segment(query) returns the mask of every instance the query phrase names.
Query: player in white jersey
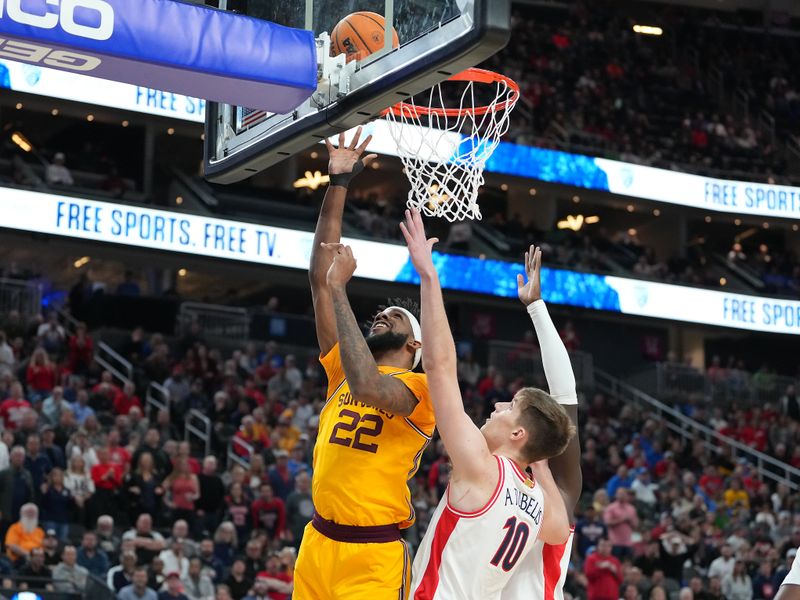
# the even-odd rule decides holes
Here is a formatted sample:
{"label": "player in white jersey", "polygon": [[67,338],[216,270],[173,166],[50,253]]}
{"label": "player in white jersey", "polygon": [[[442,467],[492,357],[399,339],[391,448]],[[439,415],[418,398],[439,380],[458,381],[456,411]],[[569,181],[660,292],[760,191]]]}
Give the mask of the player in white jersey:
{"label": "player in white jersey", "polygon": [[[582,490],[579,437],[575,435],[563,453],[549,461],[549,467],[566,505],[572,527],[569,538],[565,544],[551,545],[540,542],[515,571],[502,594],[502,600],[527,600],[531,598],[546,600],[564,600],[564,585],[570,561],[574,536],[574,511]],[[564,407],[577,431],[578,421],[578,402],[575,378],[568,353],[550,317],[545,304],[541,297],[541,254],[532,245],[525,259],[525,268],[528,280],[527,284],[521,275],[518,279],[518,296],[531,317],[539,342],[544,369],[550,395]]]}
{"label": "player in white jersey", "polygon": [[800,600],[800,561],[796,557],[789,572],[784,579],[774,600]]}
{"label": "player in white jersey", "polygon": [[[465,413],[457,379],[455,349],[432,256],[432,246],[439,240],[426,238],[420,213],[407,211],[405,223],[401,226],[414,265],[421,279],[423,359],[439,432],[450,457],[452,466],[450,483],[433,517],[413,563],[411,594],[412,600],[499,600],[503,588],[537,542],[557,545],[565,542],[569,535],[569,518],[561,495],[547,466],[547,459],[562,453],[576,431],[563,408],[544,391],[531,388],[521,389],[511,401],[497,403],[494,411],[480,431]],[[535,463],[536,480],[526,477],[525,468]]]}

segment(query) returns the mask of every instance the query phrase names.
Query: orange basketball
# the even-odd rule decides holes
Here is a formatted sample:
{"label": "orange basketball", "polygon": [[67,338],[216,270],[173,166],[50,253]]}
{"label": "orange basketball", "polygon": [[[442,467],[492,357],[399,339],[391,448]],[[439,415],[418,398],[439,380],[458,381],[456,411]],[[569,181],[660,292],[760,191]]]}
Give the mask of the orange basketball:
{"label": "orange basketball", "polygon": [[[337,56],[344,53],[348,62],[354,59],[359,60],[383,48],[385,39],[385,17],[373,12],[361,11],[349,15],[340,21],[331,32],[331,56]],[[393,48],[399,47],[399,38],[396,30],[393,27]]]}

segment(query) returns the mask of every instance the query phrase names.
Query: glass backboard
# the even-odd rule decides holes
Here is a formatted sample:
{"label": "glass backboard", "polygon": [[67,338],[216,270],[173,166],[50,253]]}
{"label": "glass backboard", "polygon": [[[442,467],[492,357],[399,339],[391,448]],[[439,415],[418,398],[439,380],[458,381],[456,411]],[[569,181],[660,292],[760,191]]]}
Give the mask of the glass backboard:
{"label": "glass backboard", "polygon": [[[207,112],[205,144],[205,175],[216,183],[231,183],[248,177],[314,145],[324,138],[379,117],[383,110],[483,61],[504,47],[508,40],[510,23],[510,0],[226,0],[220,0],[219,7],[291,27],[313,31],[317,39],[319,70],[318,92],[290,114],[281,115],[210,102]],[[344,17],[360,12],[375,13],[360,19],[347,19],[357,27],[340,26],[334,38],[329,37]],[[369,49],[360,53],[338,53],[337,49],[353,50]],[[365,30],[373,37],[361,37]]]}

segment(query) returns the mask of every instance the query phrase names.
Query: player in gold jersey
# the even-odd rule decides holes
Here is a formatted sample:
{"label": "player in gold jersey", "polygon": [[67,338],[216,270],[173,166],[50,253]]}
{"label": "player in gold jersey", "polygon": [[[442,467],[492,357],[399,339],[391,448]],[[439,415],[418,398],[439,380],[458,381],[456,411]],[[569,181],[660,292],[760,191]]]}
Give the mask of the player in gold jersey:
{"label": "player in gold jersey", "polygon": [[365,339],[350,306],[345,289],[357,266],[351,250],[340,243],[343,210],[350,180],[374,159],[375,155],[362,156],[371,138],[359,145],[360,129],[348,147],[342,134],[337,150],[328,141],[330,185],[324,199],[316,229],[311,257],[310,276],[321,362],[328,377],[327,400],[320,416],[318,437],[314,451],[312,491],[316,514],[304,533],[296,567],[294,595],[295,600],[405,600],[409,582],[410,558],[400,531],[414,523],[414,511],[407,482],[416,473],[422,453],[433,434],[435,423],[425,375],[413,372],[421,358],[421,332],[415,307],[405,301],[379,311]]}

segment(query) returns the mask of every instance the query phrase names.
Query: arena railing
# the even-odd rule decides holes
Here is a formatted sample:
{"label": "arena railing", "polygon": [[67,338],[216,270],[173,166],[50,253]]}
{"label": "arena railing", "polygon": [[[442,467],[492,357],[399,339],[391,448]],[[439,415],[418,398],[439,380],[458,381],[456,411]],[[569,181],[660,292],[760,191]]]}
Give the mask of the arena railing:
{"label": "arena railing", "polygon": [[199,439],[204,444],[204,456],[210,455],[211,451],[211,437],[213,433],[213,429],[210,419],[198,410],[192,408],[187,415],[185,425],[185,440],[191,442],[192,437]]}
{"label": "arena railing", "polygon": [[[246,469],[250,469],[250,458],[254,452],[254,446],[235,436],[231,438],[228,446],[227,455],[227,467],[230,468],[236,463]],[[237,448],[246,454],[246,458],[236,451]]]}
{"label": "arena railing", "polygon": [[151,381],[148,386],[145,398],[147,415],[151,422],[155,422],[158,411],[163,410],[170,412],[169,392],[165,387],[160,384]]}
{"label": "arena railing", "polygon": [[[488,364],[498,367],[506,377],[510,379],[520,377],[526,380],[545,380],[544,371],[539,348],[534,345],[521,342],[511,342],[492,340],[489,344],[489,359]],[[584,352],[577,351],[569,353],[578,389],[591,389],[594,385],[594,365],[592,355]]]}
{"label": "arena railing", "polygon": [[23,318],[31,318],[40,313],[42,296],[41,285],[31,281],[27,281],[10,278],[0,278],[0,312],[7,313],[13,310],[18,311]]}
{"label": "arena railing", "polygon": [[102,367],[112,373],[114,377],[123,383],[131,382],[133,375],[133,365],[104,342],[101,341],[97,343],[97,349],[95,353],[95,361]]}
{"label": "arena railing", "polygon": [[205,335],[215,336],[238,339],[243,341],[248,339],[250,326],[250,316],[246,308],[232,307],[191,302],[183,302],[180,307],[177,321],[180,335],[187,332],[193,323],[198,323],[201,329]]}
{"label": "arena railing", "polygon": [[632,403],[651,413],[672,432],[691,442],[699,439],[705,448],[712,452],[719,454],[725,448],[729,449],[733,458],[743,458],[755,468],[762,479],[785,484],[793,490],[800,490],[800,470],[719,433],[715,430],[691,418],[636,388],[623,382],[603,371],[595,367],[596,388],[607,395],[622,400],[624,405]]}

